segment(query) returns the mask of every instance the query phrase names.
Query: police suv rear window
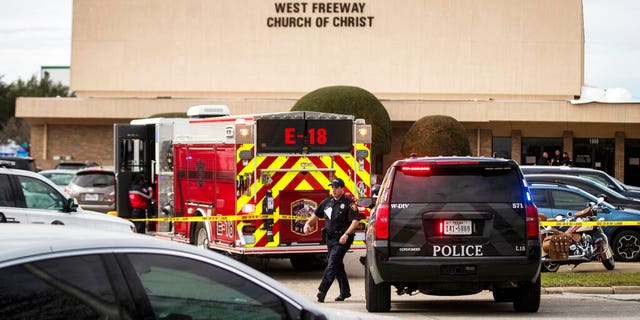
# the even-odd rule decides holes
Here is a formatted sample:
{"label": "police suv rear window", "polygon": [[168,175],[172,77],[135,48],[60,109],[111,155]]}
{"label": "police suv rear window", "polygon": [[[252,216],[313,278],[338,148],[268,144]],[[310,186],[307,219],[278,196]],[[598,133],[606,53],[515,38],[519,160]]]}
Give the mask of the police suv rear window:
{"label": "police suv rear window", "polygon": [[456,202],[473,203],[523,202],[523,195],[520,178],[515,168],[507,166],[470,166],[430,165],[426,171],[418,174],[410,172],[406,173],[399,169],[395,173],[391,197],[391,201],[395,203],[443,203]]}

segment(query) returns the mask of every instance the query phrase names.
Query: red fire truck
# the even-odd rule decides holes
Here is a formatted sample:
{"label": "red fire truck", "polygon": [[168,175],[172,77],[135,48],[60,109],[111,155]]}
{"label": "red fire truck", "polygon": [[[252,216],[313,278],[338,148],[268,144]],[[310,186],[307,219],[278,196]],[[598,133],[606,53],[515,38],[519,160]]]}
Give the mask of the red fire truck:
{"label": "red fire truck", "polygon": [[[258,254],[290,258],[294,266],[304,266],[310,257],[326,253],[326,246],[322,244],[320,230],[323,224],[312,234],[306,236],[302,230],[305,222],[321,201],[329,195],[329,184],[335,176],[345,181],[347,195],[357,198],[370,196],[370,165],[371,127],[362,120],[346,115],[301,111],[292,112],[182,119],[151,119],[135,120],[128,124],[117,124],[115,128],[115,152],[118,196],[117,209],[120,216],[125,216],[129,209],[127,191],[134,174],[144,174],[153,185],[156,196],[155,210],[158,214],[158,224],[150,223],[148,228],[157,236],[240,255]],[[368,209],[361,209],[362,220],[352,250],[362,250]],[[223,106],[195,106],[187,113],[193,115],[213,110],[219,113],[229,113]]]}

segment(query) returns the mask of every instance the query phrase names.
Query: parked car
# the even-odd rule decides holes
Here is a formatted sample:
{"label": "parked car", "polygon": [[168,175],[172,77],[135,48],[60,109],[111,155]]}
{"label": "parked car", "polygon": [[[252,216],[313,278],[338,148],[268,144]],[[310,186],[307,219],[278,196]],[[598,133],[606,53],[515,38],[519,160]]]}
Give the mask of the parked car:
{"label": "parked car", "polygon": [[[538,208],[539,212],[544,214],[549,218],[554,218],[560,216],[566,218],[568,212],[575,213],[585,208],[590,202],[598,203],[598,198],[576,187],[553,184],[532,183],[529,187],[532,193],[534,202]],[[621,226],[617,227],[607,226],[603,229],[607,236],[616,261],[640,261],[640,228],[636,226]],[[640,221],[640,211],[632,209],[619,209],[612,205],[606,202],[602,202],[599,206],[603,209],[597,213],[598,219],[602,218],[606,221]]]}
{"label": "parked car", "polygon": [[30,157],[6,156],[0,156],[0,167],[7,168],[19,169],[28,171],[37,172],[38,170],[34,159]]}
{"label": "parked car", "polygon": [[91,161],[62,161],[56,165],[55,169],[56,169],[79,170],[84,168],[95,167],[100,166],[99,163]]}
{"label": "parked car", "polygon": [[530,183],[543,183],[565,185],[573,186],[581,189],[596,197],[602,197],[609,203],[617,207],[628,208],[640,210],[640,200],[627,197],[590,179],[572,175],[550,174],[525,174],[525,179]]}
{"label": "parked car", "polygon": [[563,174],[584,177],[595,181],[628,197],[640,199],[640,190],[629,188],[627,187],[618,180],[603,171],[594,169],[587,168],[560,166],[520,166],[521,169],[524,174]]}
{"label": "parked car", "polygon": [[0,218],[24,224],[54,224],[79,226],[94,229],[103,229],[130,232],[134,229],[133,225],[130,221],[79,208],[76,200],[59,191],[55,184],[39,174],[23,170],[0,168]]}
{"label": "parked car", "polygon": [[[381,185],[378,200],[370,215],[366,241],[365,278],[366,309],[372,312],[389,312],[391,305],[391,285],[398,294],[464,295],[477,293],[483,290],[491,290],[496,301],[511,301],[516,312],[537,312],[540,302],[540,272],[541,252],[537,212],[517,163],[512,160],[486,158],[454,157],[413,158],[396,161],[389,169]],[[367,206],[371,199],[367,198],[359,200],[360,206]]]}
{"label": "parked car", "polygon": [[52,181],[60,190],[64,192],[66,186],[70,183],[76,172],[75,170],[59,169],[53,169],[40,171],[38,173]]}
{"label": "parked car", "polygon": [[115,173],[112,168],[92,167],[78,170],[69,184],[64,191],[71,196],[77,198],[81,207],[88,209],[106,213],[115,210],[116,197],[115,192]]}
{"label": "parked car", "polygon": [[197,247],[137,234],[126,234],[49,226],[23,226],[0,223],[0,243],[4,244],[0,258],[0,318],[5,319],[345,319],[354,318],[336,311],[325,310],[255,269],[220,254]]}

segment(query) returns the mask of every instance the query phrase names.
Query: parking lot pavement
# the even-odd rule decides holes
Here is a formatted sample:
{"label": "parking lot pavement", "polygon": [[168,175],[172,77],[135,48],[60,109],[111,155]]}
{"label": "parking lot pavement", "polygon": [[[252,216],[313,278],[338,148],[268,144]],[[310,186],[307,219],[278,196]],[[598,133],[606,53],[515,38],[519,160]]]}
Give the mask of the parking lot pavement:
{"label": "parking lot pavement", "polygon": [[[294,271],[291,267],[287,260],[277,259],[271,261],[268,267],[262,270],[291,288],[305,295],[310,299],[315,300],[315,294],[322,275],[322,271]],[[592,294],[640,294],[640,279],[635,283],[629,283],[629,286],[602,287],[546,287],[542,289],[543,294],[564,294],[569,293]],[[351,285],[353,298],[347,299],[353,301],[364,301],[364,268],[357,259],[364,253],[358,252],[351,252],[345,258],[345,266]],[[602,272],[607,271],[600,262],[591,262],[578,265],[574,269],[572,266],[564,265],[560,267],[558,273],[576,272],[574,273]],[[607,272],[614,273],[621,273],[640,272],[640,262],[616,262],[615,269]],[[328,295],[330,301],[333,302],[333,298],[339,294],[337,283],[334,283]]]}

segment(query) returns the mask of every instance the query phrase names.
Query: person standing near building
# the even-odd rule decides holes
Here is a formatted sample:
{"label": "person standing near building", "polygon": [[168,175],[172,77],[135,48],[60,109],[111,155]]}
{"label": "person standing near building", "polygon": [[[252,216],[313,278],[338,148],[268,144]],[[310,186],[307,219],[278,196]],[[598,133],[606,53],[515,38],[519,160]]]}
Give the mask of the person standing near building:
{"label": "person standing near building", "polygon": [[[133,219],[146,219],[146,213],[151,197],[151,192],[150,188],[147,188],[144,177],[140,174],[136,174],[133,179],[132,184],[128,192],[131,209],[131,215]],[[143,221],[134,221],[134,224],[138,233],[145,233],[145,227],[146,223]]]}
{"label": "person standing near building", "polygon": [[542,155],[538,160],[536,164],[539,165],[550,165],[549,157],[547,152],[545,150]]}
{"label": "person standing near building", "polygon": [[554,156],[551,160],[551,165],[554,166],[558,166],[562,165],[562,161],[563,155],[562,157],[561,152],[558,148],[557,150],[556,148]]}
{"label": "person standing near building", "polygon": [[319,218],[325,218],[326,222],[325,228],[322,230],[322,234],[328,248],[328,263],[318,290],[317,298],[318,302],[324,302],[325,297],[334,280],[337,279],[340,289],[340,294],[334,301],[343,301],[351,296],[349,284],[343,261],[345,256],[353,242],[356,228],[359,222],[359,216],[357,211],[357,207],[353,199],[345,196],[344,191],[345,185],[343,179],[335,178],[330,185],[332,188],[332,195],[321,202],[304,226],[303,230],[305,234],[309,234],[315,231]]}
{"label": "person standing near building", "polygon": [[573,162],[569,156],[567,152],[563,152],[563,155],[561,161],[561,165],[564,166],[573,166]]}

